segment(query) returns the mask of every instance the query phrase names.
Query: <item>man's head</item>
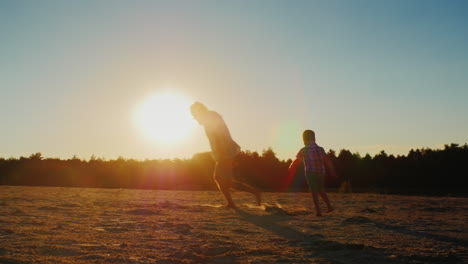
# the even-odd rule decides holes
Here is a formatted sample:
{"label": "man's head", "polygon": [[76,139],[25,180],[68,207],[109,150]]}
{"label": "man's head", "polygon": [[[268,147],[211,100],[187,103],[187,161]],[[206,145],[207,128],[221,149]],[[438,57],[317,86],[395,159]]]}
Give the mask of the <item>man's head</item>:
{"label": "man's head", "polygon": [[190,108],[192,116],[193,116],[195,120],[197,120],[201,125],[203,118],[208,111],[208,108],[203,104],[199,102],[196,102],[192,104]]}
{"label": "man's head", "polygon": [[304,143],[305,144],[311,143],[315,142],[315,132],[311,130],[305,130],[302,135]]}

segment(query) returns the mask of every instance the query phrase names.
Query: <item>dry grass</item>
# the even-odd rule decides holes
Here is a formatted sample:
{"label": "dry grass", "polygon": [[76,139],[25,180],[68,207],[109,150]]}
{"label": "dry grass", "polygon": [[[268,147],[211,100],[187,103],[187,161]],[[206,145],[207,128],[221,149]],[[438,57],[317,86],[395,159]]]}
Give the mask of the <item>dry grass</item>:
{"label": "dry grass", "polygon": [[378,263],[467,263],[467,198],[420,197],[367,194],[331,194],[331,199],[337,211],[316,218],[312,212],[310,195],[303,193],[265,193],[264,198],[266,203],[272,205],[279,204],[284,210],[269,206],[264,210],[249,205],[253,202],[253,197],[241,192],[232,193],[239,206],[238,210],[215,207],[223,203],[221,194],[217,192],[162,191],[0,186],[0,263]]}

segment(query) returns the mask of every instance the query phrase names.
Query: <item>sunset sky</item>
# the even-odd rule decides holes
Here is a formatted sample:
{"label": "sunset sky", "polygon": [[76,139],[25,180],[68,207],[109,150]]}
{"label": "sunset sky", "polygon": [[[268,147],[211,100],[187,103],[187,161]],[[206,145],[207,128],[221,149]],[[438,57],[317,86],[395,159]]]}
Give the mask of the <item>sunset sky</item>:
{"label": "sunset sky", "polygon": [[468,143],[468,0],[415,0],[269,1],[204,1],[198,0],[176,1],[12,1],[2,0],[0,7],[0,158],[27,156],[40,151],[44,157],[89,159],[93,155],[107,159],[120,157],[138,159],[189,158],[196,153],[210,150],[201,125],[184,118],[183,135],[176,141],[163,143],[150,137],[141,122],[164,126],[150,121],[136,121],[136,114],[148,100],[163,93],[183,97],[186,103],[178,106],[189,114],[188,104],[199,100],[223,116],[233,137],[244,150],[259,151],[272,147],[280,159],[293,158],[302,145],[301,134],[304,129],[316,130],[318,145],[338,151],[344,148],[354,152],[374,154],[382,150],[388,153],[406,155],[411,148],[442,148],[445,143]]}

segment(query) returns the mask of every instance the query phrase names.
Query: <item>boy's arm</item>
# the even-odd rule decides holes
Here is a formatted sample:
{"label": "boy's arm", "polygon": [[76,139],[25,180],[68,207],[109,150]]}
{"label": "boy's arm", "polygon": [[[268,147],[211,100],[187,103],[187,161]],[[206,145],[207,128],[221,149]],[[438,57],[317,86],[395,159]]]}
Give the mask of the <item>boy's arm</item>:
{"label": "boy's arm", "polygon": [[297,169],[299,165],[301,160],[298,158],[296,158],[290,165],[288,169],[288,179],[292,179],[295,175],[297,171]]}
{"label": "boy's arm", "polygon": [[329,156],[327,155],[325,155],[323,159],[324,161],[325,166],[326,166],[331,177],[335,178],[336,179],[338,178],[335,171],[333,164]]}

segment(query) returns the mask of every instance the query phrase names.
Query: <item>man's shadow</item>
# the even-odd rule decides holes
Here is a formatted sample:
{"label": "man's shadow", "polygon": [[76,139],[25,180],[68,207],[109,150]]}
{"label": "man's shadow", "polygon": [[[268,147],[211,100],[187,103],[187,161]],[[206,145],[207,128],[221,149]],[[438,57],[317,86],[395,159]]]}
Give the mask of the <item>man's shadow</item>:
{"label": "man's shadow", "polygon": [[[249,222],[257,226],[267,230],[287,240],[294,241],[304,241],[307,235],[290,227],[285,226],[278,224],[291,216],[284,215],[257,215],[249,213],[239,208],[234,209],[240,217],[245,221]],[[316,237],[321,237],[321,235],[317,235]]]}

